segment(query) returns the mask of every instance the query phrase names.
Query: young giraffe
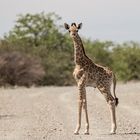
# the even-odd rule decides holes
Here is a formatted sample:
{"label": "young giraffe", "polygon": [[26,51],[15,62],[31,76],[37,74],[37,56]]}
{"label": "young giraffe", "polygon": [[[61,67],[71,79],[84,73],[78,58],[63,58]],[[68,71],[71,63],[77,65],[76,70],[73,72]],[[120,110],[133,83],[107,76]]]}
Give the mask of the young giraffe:
{"label": "young giraffe", "polygon": [[[82,23],[81,23],[77,25],[74,23],[70,24],[72,25],[70,26],[66,23],[64,23],[64,25],[65,29],[69,31],[69,32],[74,44],[74,54],[75,68],[73,74],[78,86],[79,94],[79,98],[78,119],[78,123],[75,131],[74,134],[79,134],[79,132],[81,125],[81,120],[82,106],[85,113],[86,121],[86,127],[85,134],[89,134],[89,123],[87,107],[86,92],[86,86],[91,86],[95,88],[97,87],[99,90],[104,96],[109,106],[109,108],[111,116],[111,134],[115,134],[117,126],[116,127],[116,123],[115,104],[117,107],[118,102],[118,98],[116,97],[115,90],[116,84],[116,80],[115,76],[112,71],[107,68],[94,63],[91,59],[86,56],[82,41],[79,35],[78,34],[78,30],[81,29],[82,25]],[[111,85],[113,81],[113,88],[114,98],[111,94]]]}

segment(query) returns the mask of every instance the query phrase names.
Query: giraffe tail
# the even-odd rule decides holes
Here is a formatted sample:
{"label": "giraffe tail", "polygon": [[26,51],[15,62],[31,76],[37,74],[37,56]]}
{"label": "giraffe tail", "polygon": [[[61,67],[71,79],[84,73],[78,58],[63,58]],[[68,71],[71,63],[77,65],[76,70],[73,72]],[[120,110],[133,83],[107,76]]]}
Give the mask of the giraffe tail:
{"label": "giraffe tail", "polygon": [[116,91],[116,77],[114,73],[113,74],[113,92],[115,100],[115,105],[117,106],[119,104],[119,100],[116,96],[115,89]]}

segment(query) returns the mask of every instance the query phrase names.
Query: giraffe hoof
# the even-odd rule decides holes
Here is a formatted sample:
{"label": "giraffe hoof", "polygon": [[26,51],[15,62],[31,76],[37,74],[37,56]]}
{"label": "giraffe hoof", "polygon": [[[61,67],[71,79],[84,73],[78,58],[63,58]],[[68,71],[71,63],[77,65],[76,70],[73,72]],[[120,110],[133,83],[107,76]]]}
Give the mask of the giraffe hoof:
{"label": "giraffe hoof", "polygon": [[86,132],[83,134],[88,135],[89,135],[89,132]]}
{"label": "giraffe hoof", "polygon": [[74,135],[79,135],[79,132],[74,132]]}
{"label": "giraffe hoof", "polygon": [[111,130],[110,135],[113,135],[117,133],[112,131]]}

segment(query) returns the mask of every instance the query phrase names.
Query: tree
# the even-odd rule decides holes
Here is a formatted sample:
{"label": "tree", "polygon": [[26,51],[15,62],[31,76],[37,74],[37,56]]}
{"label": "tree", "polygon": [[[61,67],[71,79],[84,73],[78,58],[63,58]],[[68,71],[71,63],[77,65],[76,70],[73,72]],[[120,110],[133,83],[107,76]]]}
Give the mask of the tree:
{"label": "tree", "polygon": [[[54,13],[50,13],[46,14],[44,12],[36,14],[31,14],[19,15],[17,19],[16,23],[12,30],[6,35],[4,39],[0,45],[0,52],[8,52],[15,51],[24,53],[34,57],[35,56],[39,57],[45,71],[45,75],[44,79],[42,83],[44,85],[68,85],[73,84],[72,70],[73,68],[73,44],[67,33],[65,34],[61,31],[62,27],[58,24],[61,19],[59,16]],[[140,69],[140,45],[134,42],[125,43],[120,45],[120,44],[115,45],[112,41],[105,41],[103,42],[98,40],[94,41],[87,39],[83,38],[85,49],[88,56],[96,63],[98,63],[104,66],[107,66],[111,68],[116,72],[117,76],[120,80],[130,80],[135,79],[140,80],[140,75],[139,73]]]}
{"label": "tree", "polygon": [[55,47],[59,45],[60,41],[57,41],[62,38],[59,36],[63,35],[59,32],[57,25],[56,27],[56,22],[58,22],[61,18],[57,15],[53,13],[46,14],[43,12],[38,14],[33,14],[19,15],[15,25],[13,29],[9,32],[9,34],[5,36],[5,39],[15,44],[18,44],[26,46],[34,47],[43,46],[50,47]]}
{"label": "tree", "polygon": [[11,44],[12,44],[12,48],[15,48],[13,50],[24,52],[25,52],[31,55],[40,57],[42,63],[46,73],[44,80],[42,84],[47,85],[51,84],[58,85],[63,85],[63,84],[67,85],[71,83],[71,71],[72,65],[71,61],[68,60],[71,59],[71,53],[70,53],[72,49],[71,45],[71,41],[68,39],[67,35],[63,34],[60,30],[61,30],[61,26],[57,25],[58,21],[62,18],[53,13],[46,14],[42,12],[43,13],[36,14],[32,14],[20,15],[17,20],[16,24],[12,30],[5,36],[5,40]]}

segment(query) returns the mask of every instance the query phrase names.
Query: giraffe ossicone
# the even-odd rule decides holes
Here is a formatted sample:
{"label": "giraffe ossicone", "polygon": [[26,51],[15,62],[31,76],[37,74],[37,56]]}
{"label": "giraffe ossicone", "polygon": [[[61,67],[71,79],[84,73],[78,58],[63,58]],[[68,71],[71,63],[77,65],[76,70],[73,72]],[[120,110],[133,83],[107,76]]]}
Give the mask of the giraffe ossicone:
{"label": "giraffe ossicone", "polygon": [[[69,25],[66,23],[64,23],[64,25],[65,29],[69,31],[70,36],[72,39],[74,46],[74,56],[75,68],[73,74],[74,77],[77,83],[78,88],[79,92],[79,98],[78,117],[78,121],[76,129],[74,132],[74,134],[79,134],[79,131],[81,127],[82,108],[83,108],[85,115],[86,122],[85,129],[85,134],[89,134],[89,123],[87,106],[86,91],[86,86],[91,86],[95,88],[98,88],[100,92],[104,95],[105,99],[107,102],[109,106],[111,122],[111,134],[115,134],[116,132],[117,125],[116,124],[116,116],[115,109],[118,103],[118,98],[117,98],[115,93],[116,83],[116,79],[114,73],[109,68],[101,66],[102,65],[97,64],[94,62],[86,55],[82,41],[78,33],[79,29],[81,29],[82,25],[82,23],[79,24],[73,23],[70,25]],[[111,85],[113,82],[113,95],[115,96],[112,96],[111,91]]]}

